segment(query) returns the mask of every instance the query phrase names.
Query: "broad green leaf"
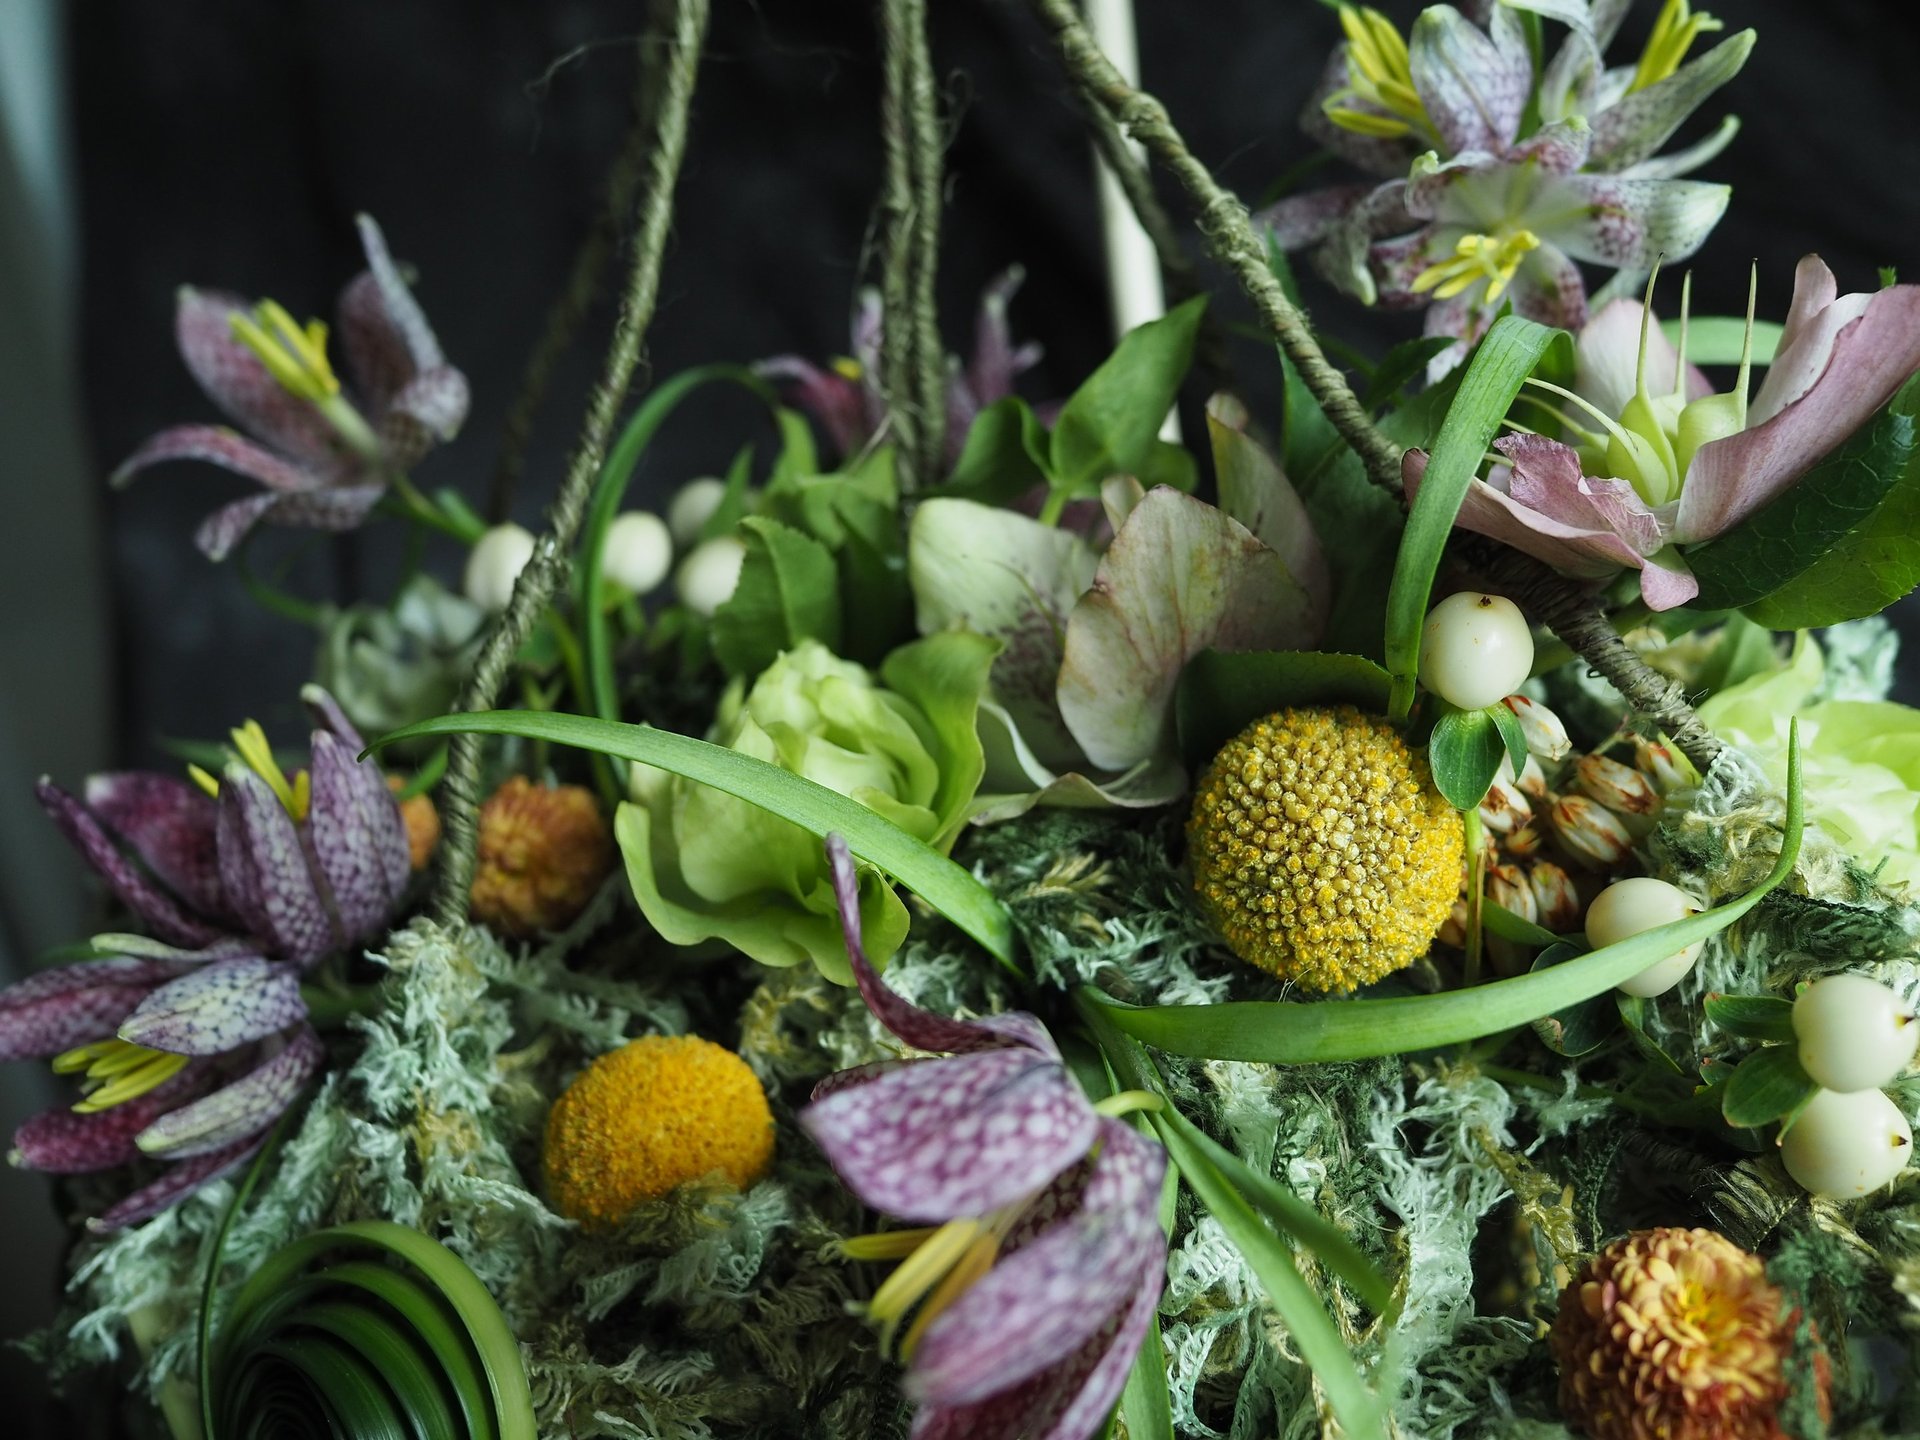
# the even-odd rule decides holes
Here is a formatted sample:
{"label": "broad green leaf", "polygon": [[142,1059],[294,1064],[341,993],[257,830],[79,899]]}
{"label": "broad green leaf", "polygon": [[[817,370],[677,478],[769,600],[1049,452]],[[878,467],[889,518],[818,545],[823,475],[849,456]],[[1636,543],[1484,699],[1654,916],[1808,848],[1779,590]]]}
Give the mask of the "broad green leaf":
{"label": "broad green leaf", "polygon": [[1566,342],[1566,334],[1511,314],[1497,320],[1471,356],[1435,441],[1400,543],[1388,598],[1384,653],[1394,687],[1389,717],[1403,720],[1411,709],[1417,682],[1420,641],[1433,581],[1462,500],[1521,385],[1555,340]]}
{"label": "broad green leaf", "polygon": [[725,477],[722,497],[697,534],[696,543],[730,534],[748,511],[754,447],[747,443],[737,451]]}
{"label": "broad green leaf", "polygon": [[1182,752],[1188,765],[1197,771],[1229,740],[1259,718],[1293,707],[1349,705],[1377,714],[1385,710],[1389,682],[1384,669],[1364,657],[1317,651],[1225,651],[1208,649],[1197,654],[1184,670],[1176,697],[1176,721]]}
{"label": "broad green leaf", "polygon": [[1456,342],[1450,334],[1418,337],[1395,345],[1376,366],[1361,397],[1361,406],[1370,413],[1396,400],[1406,385],[1424,374],[1430,360]]}
{"label": "broad green leaf", "polygon": [[712,629],[715,653],[730,675],[751,675],[765,668],[781,652],[808,638],[837,650],[842,640],[842,613],[838,569],[833,554],[820,540],[766,517],[749,517],[739,526],[747,552],[733,596],[713,615]]}
{"label": "broad green leaf", "polygon": [[[1577,1057],[1598,1048],[1617,1032],[1620,1016],[1610,996],[1602,994],[1531,1022],[1537,1038],[1552,1051],[1566,1057]],[[1569,944],[1554,942],[1535,958],[1530,968],[1537,972],[1576,959],[1582,952]]]}
{"label": "broad green leaf", "polygon": [[[1747,325],[1745,318],[1728,316],[1692,316],[1687,323],[1687,359],[1691,364],[1737,366],[1741,361]],[[1784,328],[1778,322],[1755,321],[1752,326],[1752,362],[1757,366],[1771,365]],[[1678,346],[1682,323],[1677,317],[1660,323],[1668,340]]]}
{"label": "broad green leaf", "polygon": [[1179,1055],[1288,1064],[1359,1059],[1432,1050],[1507,1031],[1603,994],[1662,959],[1725,928],[1753,908],[1792,871],[1800,846],[1803,802],[1797,741],[1790,755],[1786,813],[1780,853],[1769,875],[1743,896],[1683,920],[1655,928],[1543,971],[1440,994],[1310,1002],[1230,1002],[1221,1004],[1138,1007],[1102,1000],[1102,1015],[1112,1026],[1154,1047]]}
{"label": "broad green leaf", "polygon": [[1914,417],[1887,409],[1773,500],[1721,536],[1685,550],[1687,562],[1700,582],[1699,607],[1713,609],[1750,607],[1753,618],[1773,629],[1804,629],[1876,613],[1920,581],[1920,550],[1910,542],[1920,510],[1920,471],[1909,472],[1914,449]]}
{"label": "broad green leaf", "polygon": [[1722,1113],[1728,1124],[1736,1128],[1756,1128],[1791,1115],[1812,1098],[1820,1086],[1802,1069],[1795,1046],[1782,1045],[1759,1049],[1740,1062],[1726,1083],[1721,1096]]}
{"label": "broad green leaf", "polygon": [[1208,400],[1207,421],[1221,508],[1282,557],[1287,569],[1305,590],[1318,626],[1323,629],[1331,608],[1332,576],[1318,536],[1301,499],[1273,455],[1247,431],[1251,416],[1236,398],[1224,392]]}
{"label": "broad green leaf", "polygon": [[980,412],[969,427],[962,454],[949,478],[933,493],[940,497],[972,500],[1001,507],[1049,481],[1044,466],[1051,464],[1050,443],[1045,427],[1023,399],[1008,395]]}
{"label": "broad green leaf", "polygon": [[1791,1043],[1796,1039],[1791,1018],[1794,1003],[1784,998],[1770,996],[1711,994],[1706,997],[1704,1004],[1706,1018],[1720,1028],[1741,1037],[1758,1041]]}
{"label": "broad green leaf", "polygon": [[1504,748],[1504,754],[1516,776],[1523,770],[1528,758],[1528,749],[1525,735],[1515,714],[1503,704],[1496,704],[1487,710],[1500,733]]}
{"label": "broad green leaf", "polygon": [[1697,673],[1694,686],[1710,695],[1717,694],[1752,677],[1779,668],[1780,656],[1775,648],[1773,632],[1736,612],[1729,617],[1713,643],[1713,647]]}
{"label": "broad green leaf", "polygon": [[1095,495],[1102,480],[1115,473],[1139,474],[1156,445],[1159,429],[1188,371],[1205,298],[1197,296],[1156,319],[1127,333],[1114,351],[1065,403],[1053,427],[1050,448],[1051,471],[1056,482],[1074,496]]}
{"label": "broad green leaf", "polygon": [[1488,899],[1482,899],[1482,926],[1488,933],[1517,944],[1538,948],[1550,947],[1561,942],[1561,937]]}
{"label": "broad green leaf", "polygon": [[1639,1052],[1667,1075],[1682,1078],[1686,1073],[1684,1065],[1654,1037],[1648,1026],[1648,1016],[1653,1007],[1650,998],[1630,995],[1616,991],[1613,997],[1616,1009],[1630,1038]]}
{"label": "broad green leaf", "polygon": [[835,831],[843,836],[853,854],[892,876],[1011,967],[1015,942],[1006,908],[973,875],[930,846],[858,802],[797,775],[714,744],[665,731],[555,712],[489,711],[440,717],[373,740],[370,750],[417,735],[467,733],[513,735],[567,745],[657,767],[720,790],[768,810],[822,838]]}
{"label": "broad green leaf", "polygon": [[1191,494],[1198,486],[1199,472],[1194,456],[1182,445],[1156,437],[1145,453],[1138,467],[1129,473],[1146,489],[1163,486]]}
{"label": "broad green leaf", "polygon": [[1501,728],[1488,710],[1449,710],[1442,714],[1433,727],[1428,748],[1428,758],[1435,785],[1452,806],[1463,811],[1476,808],[1484,798],[1508,751]]}

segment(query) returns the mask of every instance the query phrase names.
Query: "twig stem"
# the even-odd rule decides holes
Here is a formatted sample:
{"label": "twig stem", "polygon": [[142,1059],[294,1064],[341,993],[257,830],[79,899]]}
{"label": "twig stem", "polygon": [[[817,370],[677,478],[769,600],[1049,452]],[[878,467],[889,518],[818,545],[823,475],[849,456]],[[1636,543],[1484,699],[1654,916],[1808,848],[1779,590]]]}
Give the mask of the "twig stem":
{"label": "twig stem", "polygon": [[941,173],[942,132],[926,30],[927,0],[881,0],[883,78],[882,121],[885,173],[880,204],[883,226],[880,386],[890,417],[906,490],[937,484],[944,470],[946,358],[939,332],[935,285],[942,192]]}

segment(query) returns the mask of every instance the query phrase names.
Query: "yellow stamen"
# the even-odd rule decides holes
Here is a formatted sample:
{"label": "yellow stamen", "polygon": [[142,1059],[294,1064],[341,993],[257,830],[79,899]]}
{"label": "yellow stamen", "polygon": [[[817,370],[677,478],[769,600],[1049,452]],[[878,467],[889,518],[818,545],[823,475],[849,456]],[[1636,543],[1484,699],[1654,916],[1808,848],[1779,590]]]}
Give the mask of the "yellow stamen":
{"label": "yellow stamen", "polygon": [[258,722],[250,720],[230,732],[234,747],[240,758],[270,787],[294,820],[299,821],[306,817],[310,801],[310,779],[306,771],[301,771],[290,781],[276,761],[264,731]]}
{"label": "yellow stamen", "polygon": [[76,1047],[54,1058],[51,1068],[57,1073],[68,1074],[84,1071],[85,1097],[71,1108],[78,1114],[96,1113],[146,1093],[173,1077],[187,1064],[189,1056],[156,1050],[117,1039],[110,1039]]}
{"label": "yellow stamen", "polygon": [[[1322,111],[1332,123],[1356,133],[1395,139],[1417,130],[1433,129],[1411,77],[1409,52],[1405,40],[1391,21],[1372,7],[1340,6],[1339,17],[1348,42],[1348,87],[1326,98]],[[1346,102],[1361,99],[1388,113],[1358,109]]]}
{"label": "yellow stamen", "polygon": [[1000,1236],[990,1231],[976,1238],[925,1301],[901,1342],[899,1354],[902,1363],[910,1361],[919,1342],[931,1322],[947,1309],[968,1289],[989,1271],[998,1255]]}
{"label": "yellow stamen", "polygon": [[1629,93],[1649,87],[1672,76],[1684,61],[1693,44],[1702,33],[1724,29],[1723,21],[1706,12],[1694,13],[1688,0],[1666,0],[1637,65]]}
{"label": "yellow stamen", "polygon": [[890,1350],[895,1332],[905,1315],[962,1257],[987,1228],[979,1220],[970,1218],[948,1221],[910,1255],[882,1283],[867,1306],[869,1317],[881,1323],[881,1349]]}
{"label": "yellow stamen", "polygon": [[287,311],[275,301],[260,301],[252,315],[234,314],[230,322],[234,336],[256,356],[274,380],[292,395],[308,401],[320,401],[339,394],[341,386],[326,355],[327,326],[318,320],[310,320],[304,328],[298,325]]}
{"label": "yellow stamen", "polygon": [[830,367],[836,374],[851,382],[858,382],[863,378],[864,370],[860,362],[852,358],[841,356],[831,360]]}
{"label": "yellow stamen", "polygon": [[188,774],[195,784],[211,797],[217,798],[219,793],[219,781],[209,772],[197,764],[188,764]]}
{"label": "yellow stamen", "polygon": [[1540,238],[1530,230],[1521,230],[1502,239],[1482,234],[1469,234],[1458,240],[1454,257],[1429,265],[1413,280],[1411,288],[1415,294],[1433,292],[1435,299],[1450,299],[1483,282],[1487,283],[1486,304],[1495,302],[1511,282],[1524,257],[1540,245]]}
{"label": "yellow stamen", "polygon": [[876,1233],[848,1238],[840,1242],[838,1249],[846,1258],[865,1261],[892,1260],[902,1259],[911,1254],[936,1233],[934,1226]]}

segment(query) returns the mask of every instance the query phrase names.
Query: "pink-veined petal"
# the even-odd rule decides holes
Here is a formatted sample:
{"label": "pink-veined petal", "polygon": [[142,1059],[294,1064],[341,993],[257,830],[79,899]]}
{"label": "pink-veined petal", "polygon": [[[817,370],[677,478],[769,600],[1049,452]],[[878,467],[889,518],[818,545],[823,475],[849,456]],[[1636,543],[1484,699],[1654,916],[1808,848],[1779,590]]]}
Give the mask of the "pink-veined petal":
{"label": "pink-veined petal", "polygon": [[1643,600],[1652,611],[1664,611],[1686,604],[1697,596],[1699,589],[1698,581],[1676,550],[1669,548],[1648,557],[1641,564],[1640,587]]}
{"label": "pink-veined petal", "polygon": [[1613,478],[1584,476],[1578,454],[1560,442],[1536,435],[1518,434],[1499,438],[1493,447],[1508,460],[1511,469],[1506,491],[1515,502],[1571,528],[1586,531],[1609,531],[1621,538],[1637,556],[1651,554],[1666,543],[1659,519],[1627,482]]}
{"label": "pink-veined petal", "polygon": [[[1615,534],[1566,525],[1523,505],[1485,481],[1475,480],[1469,486],[1456,520],[1457,526],[1485,535],[1527,553],[1572,578],[1600,579],[1639,562],[1639,555]],[[1424,452],[1409,449],[1403,463],[1404,484],[1410,501],[1417,495],[1427,458]]]}
{"label": "pink-veined petal", "polygon": [[160,1116],[135,1138],[142,1153],[163,1158],[186,1159],[218,1152],[267,1128],[288,1107],[324,1061],[325,1051],[310,1027],[303,1026],[253,1070],[196,1101]]}
{"label": "pink-veined petal", "polygon": [[308,1017],[297,968],[285,963],[250,957],[213,963],[155,989],[118,1027],[120,1040],[171,1053],[201,1056],[220,1054],[281,1031]]}

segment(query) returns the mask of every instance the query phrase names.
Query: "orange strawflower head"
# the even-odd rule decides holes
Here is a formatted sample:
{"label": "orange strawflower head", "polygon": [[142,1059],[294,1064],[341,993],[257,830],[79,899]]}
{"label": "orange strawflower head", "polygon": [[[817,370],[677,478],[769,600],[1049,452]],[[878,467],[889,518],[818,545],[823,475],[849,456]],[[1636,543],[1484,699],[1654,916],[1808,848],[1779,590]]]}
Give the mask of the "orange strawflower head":
{"label": "orange strawflower head", "polygon": [[579,916],[611,869],[615,858],[614,840],[593,793],[580,786],[541,786],[515,775],[497,789],[480,810],[477,864],[471,892],[472,916],[508,936],[524,938],[563,927]]}

